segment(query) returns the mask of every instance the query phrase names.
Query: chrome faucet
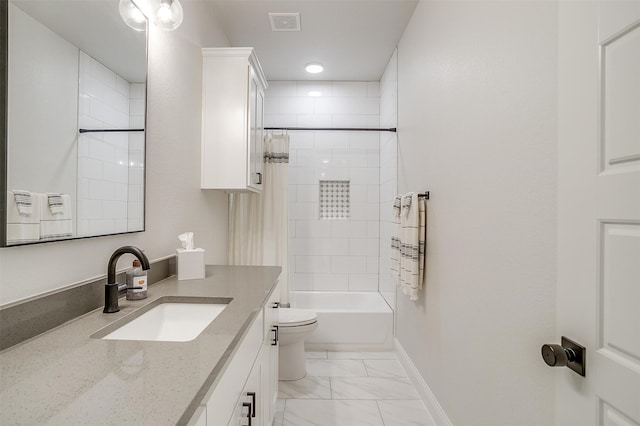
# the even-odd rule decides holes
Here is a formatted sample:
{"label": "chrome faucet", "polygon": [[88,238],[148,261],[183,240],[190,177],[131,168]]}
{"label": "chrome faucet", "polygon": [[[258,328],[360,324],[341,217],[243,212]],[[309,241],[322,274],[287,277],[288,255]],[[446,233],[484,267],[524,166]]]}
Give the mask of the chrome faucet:
{"label": "chrome faucet", "polygon": [[108,263],[108,268],[107,281],[105,285],[105,304],[103,312],[106,313],[114,313],[119,311],[118,299],[119,291],[127,291],[127,284],[116,284],[116,264],[121,255],[127,253],[132,254],[137,257],[141,264],[143,270],[150,270],[150,264],[148,259],[144,253],[139,248],[132,246],[124,246],[115,250],[111,256]]}

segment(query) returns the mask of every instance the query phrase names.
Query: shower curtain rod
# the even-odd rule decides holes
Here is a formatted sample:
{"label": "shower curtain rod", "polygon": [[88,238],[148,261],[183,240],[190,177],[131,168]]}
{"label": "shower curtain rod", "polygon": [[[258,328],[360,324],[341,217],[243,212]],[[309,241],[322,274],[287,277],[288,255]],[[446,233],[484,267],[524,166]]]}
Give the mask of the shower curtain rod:
{"label": "shower curtain rod", "polygon": [[397,128],[323,128],[301,127],[265,127],[264,130],[271,130],[304,131],[369,131],[392,132],[397,132]]}

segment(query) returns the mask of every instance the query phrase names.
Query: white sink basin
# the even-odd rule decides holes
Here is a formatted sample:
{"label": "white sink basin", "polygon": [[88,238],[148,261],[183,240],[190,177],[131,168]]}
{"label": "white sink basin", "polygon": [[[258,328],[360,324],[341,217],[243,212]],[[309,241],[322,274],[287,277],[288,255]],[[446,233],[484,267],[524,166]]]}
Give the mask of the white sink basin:
{"label": "white sink basin", "polygon": [[[168,301],[157,305],[111,332],[100,338],[109,340],[132,340],[186,342],[194,339],[227,307],[230,300],[223,299],[223,303],[189,303]],[[100,333],[96,333],[98,338]]]}

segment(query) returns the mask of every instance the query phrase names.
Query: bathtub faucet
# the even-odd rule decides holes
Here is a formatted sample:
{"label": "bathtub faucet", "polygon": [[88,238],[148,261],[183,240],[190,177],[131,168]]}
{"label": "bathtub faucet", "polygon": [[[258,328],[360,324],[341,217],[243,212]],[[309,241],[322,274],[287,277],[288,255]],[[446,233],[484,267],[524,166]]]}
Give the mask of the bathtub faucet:
{"label": "bathtub faucet", "polygon": [[141,264],[143,270],[150,270],[150,264],[148,258],[139,248],[132,246],[124,246],[115,250],[111,256],[108,263],[108,268],[107,281],[105,285],[105,305],[102,313],[114,313],[119,311],[118,298],[119,291],[124,291],[128,288],[126,284],[118,284],[116,281],[116,264],[121,255],[127,253],[132,254],[137,257]]}

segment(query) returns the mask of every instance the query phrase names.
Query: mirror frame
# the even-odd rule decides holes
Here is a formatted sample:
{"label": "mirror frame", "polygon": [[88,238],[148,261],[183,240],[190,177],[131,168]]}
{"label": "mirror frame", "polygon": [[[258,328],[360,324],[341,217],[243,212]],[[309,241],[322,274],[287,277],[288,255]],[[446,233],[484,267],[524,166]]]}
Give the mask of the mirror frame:
{"label": "mirror frame", "polygon": [[8,149],[8,48],[8,32],[9,26],[8,5],[10,0],[0,0],[0,45],[2,49],[2,54],[0,60],[0,101],[2,105],[0,116],[0,167],[0,190],[2,195],[0,199],[0,248],[8,248],[21,246],[59,242],[118,235],[146,232],[147,158],[147,129],[148,107],[148,81],[149,63],[148,59],[149,51],[149,18],[145,15],[146,21],[145,42],[145,87],[144,136],[144,148],[143,157],[144,161],[143,184],[143,216],[142,229],[134,231],[119,232],[115,233],[80,236],[75,236],[64,238],[11,244],[7,245],[7,203]]}

